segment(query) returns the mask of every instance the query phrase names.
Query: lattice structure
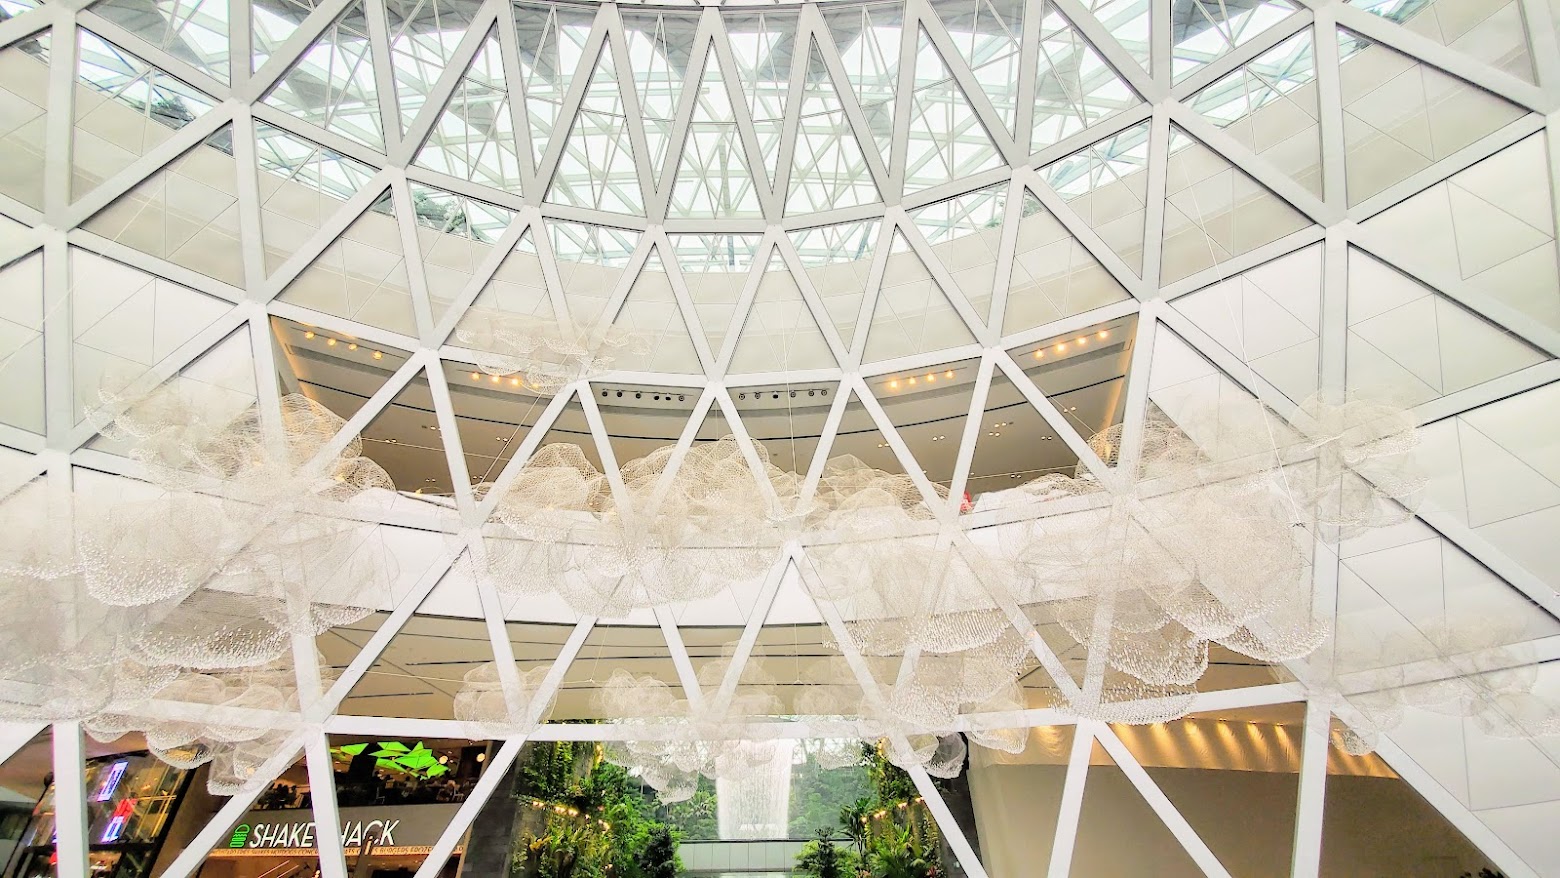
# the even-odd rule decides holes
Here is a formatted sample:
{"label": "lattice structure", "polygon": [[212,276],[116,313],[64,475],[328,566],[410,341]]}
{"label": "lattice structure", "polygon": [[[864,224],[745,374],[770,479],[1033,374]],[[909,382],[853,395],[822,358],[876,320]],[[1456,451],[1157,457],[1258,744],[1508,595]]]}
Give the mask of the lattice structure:
{"label": "lattice structure", "polygon": [[[1315,875],[1330,716],[1365,738],[1512,876],[1553,871],[1533,819],[1554,792],[1492,806],[1467,792],[1471,763],[1445,764],[1392,733],[1430,708],[1517,753],[1540,753],[1528,738],[1554,731],[1545,701],[1560,579],[1546,545],[1560,497],[1551,433],[1560,315],[1550,115],[1560,103],[1560,47],[1549,5],[1357,0],[1069,0],[696,5],[318,2],[282,14],[253,2],[105,2],[0,6],[0,361],[0,558],[12,602],[38,597],[58,636],[0,669],[94,698],[46,710],[63,742],[109,703],[137,716],[86,731],[140,730],[188,762],[217,750],[236,796],[167,874],[191,875],[214,840],[299,750],[327,778],[326,730],[373,730],[361,689],[423,623],[473,622],[482,646],[445,690],[449,708],[397,717],[435,732],[506,738],[476,796],[486,796],[537,724],[591,708],[634,764],[666,764],[669,789],[716,762],[761,764],[766,739],[887,736],[969,874],[985,874],[928,778],[961,765],[966,739],[926,731],[956,719],[970,745],[1011,750],[1029,726],[1077,724],[1057,851],[1070,850],[1092,740],[1134,765],[1106,721],[1162,718],[1205,707],[1309,701],[1295,875]],[[128,700],[107,671],[123,656],[77,636],[145,621],[93,609],[101,597],[145,607],[219,562],[263,524],[212,537],[213,512],[298,483],[256,475],[248,497],[187,490],[164,460],[129,455],[124,403],[172,386],[197,389],[200,407],[163,417],[186,431],[286,421],[292,393],[331,413],[319,441],[391,473],[329,533],[293,531],[233,567],[246,580],[311,581],[306,603],[351,611],[266,618],[243,673],[150,678],[167,696]],[[960,625],[918,630],[824,598],[861,559],[976,582],[1019,514],[998,495],[1025,491],[1058,544],[1026,542],[1023,563],[1083,579],[1138,541],[1127,533],[1196,449],[1219,448],[1231,425],[1197,416],[1210,400],[1219,411],[1252,411],[1274,474],[1316,515],[1297,542],[1277,540],[1267,501],[1198,477],[1207,510],[1250,510],[1247,547],[1295,558],[1291,607],[1253,597],[1239,618],[1210,619],[1167,600],[924,591],[928,613],[961,612]],[[878,510],[931,548],[850,552],[822,532],[846,476],[825,462],[854,454],[904,498]],[[63,565],[57,506],[75,496],[118,515],[130,501],[170,525],[100,549],[96,575]],[[644,513],[671,502],[733,529],[674,594],[654,594],[665,545],[713,550]],[[1191,692],[1199,651],[1218,638],[1265,653],[1293,681]],[[662,637],[654,675],[623,678],[594,636],[625,631]],[[1142,771],[1130,775],[1204,872],[1229,873]],[[1096,412],[1065,375],[1112,350],[1113,401]],[[315,658],[315,636],[371,621],[361,653]],[[1096,622],[1126,617],[1143,640],[1100,649]],[[504,630],[544,622],[570,632],[539,650]],[[912,407],[936,386],[959,416],[920,421]],[[611,691],[635,692],[637,714],[576,706]],[[787,627],[816,631],[817,648],[778,650],[768,638]],[[452,824],[422,872],[436,873],[475,811]],[[755,694],[793,677],[812,698],[767,703]],[[549,598],[587,555],[596,586]],[[173,728],[189,704],[214,711],[220,729]],[[61,832],[60,867],[85,863],[86,838]],[[654,401],[675,425],[648,437],[635,429]],[[331,833],[320,832],[325,875],[347,874]],[[291,579],[310,552],[341,577]],[[580,522],[616,528],[617,540],[573,540]],[[63,789],[82,769],[64,743],[56,771]],[[1408,414],[1381,420],[1361,401],[1384,398]],[[1082,661],[1050,646],[1058,633],[1090,648]],[[353,604],[355,570],[385,588]],[[927,715],[940,682],[966,695]],[[979,551],[947,553],[948,521]],[[994,685],[1023,672],[1049,679],[1044,687]],[[149,558],[180,558],[187,571],[137,568]],[[186,608],[207,623],[235,613],[216,605]],[[335,825],[334,798],[318,796],[320,826]],[[1228,556],[1221,577],[1267,561]],[[171,653],[198,647],[165,624]],[[681,711],[701,744],[662,720]],[[510,502],[545,487],[551,507]],[[1412,434],[1422,477],[1402,464]]]}

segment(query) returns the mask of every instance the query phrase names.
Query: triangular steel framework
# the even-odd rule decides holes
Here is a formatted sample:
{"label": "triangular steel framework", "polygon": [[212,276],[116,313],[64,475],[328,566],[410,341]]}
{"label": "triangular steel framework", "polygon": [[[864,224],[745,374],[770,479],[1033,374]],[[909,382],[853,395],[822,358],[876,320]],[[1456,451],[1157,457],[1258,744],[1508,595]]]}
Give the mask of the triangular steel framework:
{"label": "triangular steel framework", "polygon": [[[378,719],[434,734],[452,730],[440,721],[338,716],[339,701],[457,560],[482,551],[479,530],[493,503],[472,492],[445,364],[474,362],[451,329],[525,234],[537,265],[535,281],[558,314],[568,313],[566,278],[583,263],[620,270],[599,315],[598,329],[614,322],[653,248],[698,350],[699,375],[620,370],[596,381],[697,389],[698,401],[679,447],[684,454],[705,414],[719,408],[750,455],[752,443],[732,396],[797,375],[726,373],[768,265],[788,272],[836,363],[803,376],[838,387],[803,487],[812,490],[851,399],[860,399],[898,458],[914,462],[878,396],[884,378],[968,358],[978,361],[973,400],[983,402],[995,375],[1005,376],[1090,468],[1106,469],[1011,353],[1015,348],[1133,314],[1138,322],[1124,412],[1128,450],[1148,411],[1156,335],[1170,333],[1281,415],[1295,404],[1168,303],[1310,247],[1321,247],[1318,387],[1344,391],[1350,248],[1372,254],[1542,353],[1546,361],[1417,407],[1426,426],[1553,390],[1560,379],[1560,320],[1531,300],[1513,301],[1487,276],[1396,256],[1382,216],[1395,205],[1519,148],[1541,156],[1529,180],[1548,179],[1547,212],[1505,211],[1536,234],[1554,263],[1560,116],[1560,45],[1549,3],[1520,0],[1535,82],[1345,2],[1297,0],[1294,13],[1178,78],[1171,74],[1171,24],[1154,11],[1147,71],[1096,14],[1098,0],[1049,0],[1044,9],[1058,13],[1127,88],[1111,113],[1091,105],[1088,127],[1028,152],[1041,55],[1039,13],[1024,18],[1014,119],[996,110],[929,0],[905,0],[897,18],[900,80],[888,132],[881,112],[865,113],[848,72],[862,67],[849,33],[835,26],[844,2],[760,8],[795,27],[773,42],[791,55],[764,65],[771,93],[788,94],[776,160],[768,163],[726,14],[756,15],[753,4],[668,3],[659,11],[694,35],[679,95],[665,82],[664,167],[652,167],[625,29],[617,5],[526,21],[547,5],[483,0],[464,33],[450,35],[443,73],[414,89],[427,99],[415,116],[402,117],[383,3],[324,0],[250,67],[250,0],[230,2],[231,64],[196,63],[163,27],[150,39],[86,2],[49,3],[0,21],[0,62],[34,64],[51,103],[29,131],[0,133],[0,150],[29,138],[42,147],[40,204],[0,179],[0,267],[41,257],[38,325],[43,341],[43,431],[0,423],[0,499],[41,477],[69,487],[78,468],[136,479],[136,464],[95,447],[73,404],[71,254],[76,248],[229,303],[229,311],[150,367],[137,386],[155,386],[247,326],[260,405],[276,407],[273,315],[411,355],[345,425],[339,443],[362,431],[419,374],[426,376],[452,477],[450,504],[405,503],[375,514],[375,524],[442,534],[446,544],[333,686],[316,681],[302,732],[260,772],[280,772],[300,750],[328,789],[327,731],[372,732]],[[1340,27],[1447,74],[1464,88],[1512,106],[1514,120],[1360,203],[1348,204]],[[195,119],[164,114],[170,131],[81,198],[72,200],[76,94],[104,91],[80,75],[78,33],[91,32],[218,102]],[[1305,31],[1311,32],[1322,168],[1316,190],[1296,182],[1277,162],[1193,109],[1195,97]],[[1166,205],[1178,142],[1195,142],[1309,223],[1164,283]],[[113,240],[83,227],[103,210],[134,207],[138,185],[179,164],[192,150],[237,172],[236,216],[206,217],[200,231],[235,237],[242,259],[234,275],[169,261],[129,238]],[[415,333],[331,316],[277,300],[307,268],[388,192],[388,231],[404,256]],[[1005,337],[1000,331],[1021,234],[1018,204],[1029,192],[1132,298]],[[601,57],[615,61],[622,129],[634,155],[643,216],[547,202],[545,198],[567,157],[570,126],[589,105],[591,77]],[[915,58],[923,33],[1001,166],[902,196],[916,88]],[[1142,276],[1122,262],[1109,231],[1087,221],[1051,171],[1063,159],[1146,121],[1150,133],[1143,185]],[[829,78],[842,135],[863,146],[889,140],[887,155],[868,149],[862,168],[883,201],[793,215],[786,210],[808,73]],[[704,71],[721,70],[742,165],[760,215],[717,219],[670,216],[678,165],[700,159],[687,143]],[[972,343],[863,365],[861,353],[882,293],[896,231],[946,295]],[[271,126],[366,170],[270,264],[261,220],[278,172],[256,160],[256,125]],[[464,123],[514,139],[519,185],[506,191],[431,170],[416,158],[442,141],[436,126],[490,38],[510,91],[497,120],[464,106]],[[421,237],[438,231],[423,220],[413,186],[439,190],[513,215],[436,325]],[[915,211],[988,187],[1007,186],[1007,211],[998,219],[988,319],[970,307],[944,258],[911,219]],[[312,46],[362,38],[367,43],[343,51],[378,105],[348,108],[338,87],[323,119],[350,112],[382,119],[384,152],[265,102]],[[1379,753],[1510,876],[1551,874],[1560,864],[1541,860],[1530,833],[1460,796],[1389,735]],[[742,269],[723,350],[708,349],[688,280],[673,258],[675,236],[723,234],[758,237],[757,259]],[[868,220],[879,221],[853,339],[841,337],[794,232]],[[1078,722],[1055,850],[1070,849],[1092,741],[1100,740],[1207,875],[1229,874],[1106,726]],[[1554,574],[1517,546],[1431,504],[1418,517],[1510,587],[1560,619]],[[1317,700],[1308,705],[1293,875],[1311,878],[1318,870],[1329,716],[1349,709]],[[580,383],[549,399],[487,496],[505,487],[570,405],[579,404],[596,446],[610,462],[611,449],[589,385]],[[418,875],[434,876],[520,749],[509,739]],[[606,245],[563,251],[545,231],[553,221],[636,233],[637,246],[618,252]],[[1192,709],[1265,705],[1305,699],[1303,689],[1277,685],[1201,694]],[[184,878],[255,796],[235,796],[165,874]],[[987,875],[924,771],[911,771],[968,875]],[[479,580],[481,610],[500,668],[514,668],[501,598]],[[81,729],[55,725],[56,775],[64,787],[81,774]],[[699,697],[676,620],[656,614],[690,697]],[[597,619],[578,619],[544,686],[555,688]],[[814,575],[804,544],[786,547],[769,578]],[[61,818],[60,863],[85,868],[86,840]],[[555,101],[544,145],[524,100],[533,87]],[[1338,586],[1338,557],[1318,555],[1315,581],[1322,600]],[[1009,613],[1044,667],[1056,662],[1021,611]],[[522,32],[550,46],[547,64],[521,54]],[[1027,710],[1025,725],[1076,723],[1053,710]],[[862,661],[846,653],[868,699],[878,687]],[[0,290],[0,318],[26,325],[8,291]],[[338,820],[333,796],[315,798],[322,828]],[[962,441],[954,471],[967,478],[976,442]],[[339,850],[321,858],[325,876],[346,878]],[[535,737],[566,740],[580,727],[548,724]],[[62,818],[85,812],[80,796],[60,795]],[[361,8],[367,36],[336,26]],[[824,620],[849,647],[838,616],[820,605]],[[1547,640],[1536,645],[1541,661],[1560,657]],[[970,715],[971,726],[1014,719]],[[127,114],[148,112],[117,93]],[[1,379],[14,351],[0,349]],[[633,734],[610,726],[590,737]],[[3,725],[5,742],[26,731]],[[1060,856],[1048,874],[1067,874]]]}

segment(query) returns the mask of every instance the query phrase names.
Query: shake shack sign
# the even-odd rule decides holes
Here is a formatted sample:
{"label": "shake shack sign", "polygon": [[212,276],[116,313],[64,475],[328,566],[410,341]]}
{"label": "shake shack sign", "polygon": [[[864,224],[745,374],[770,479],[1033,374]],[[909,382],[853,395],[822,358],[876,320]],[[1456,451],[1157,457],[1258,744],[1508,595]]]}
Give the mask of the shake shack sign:
{"label": "shake shack sign", "polygon": [[[341,844],[346,849],[361,848],[366,842],[376,848],[390,848],[433,845],[453,817],[458,805],[437,804],[375,808],[352,808],[340,810]],[[226,846],[231,851],[317,850],[316,826],[311,811],[300,811],[252,811],[233,829]]]}

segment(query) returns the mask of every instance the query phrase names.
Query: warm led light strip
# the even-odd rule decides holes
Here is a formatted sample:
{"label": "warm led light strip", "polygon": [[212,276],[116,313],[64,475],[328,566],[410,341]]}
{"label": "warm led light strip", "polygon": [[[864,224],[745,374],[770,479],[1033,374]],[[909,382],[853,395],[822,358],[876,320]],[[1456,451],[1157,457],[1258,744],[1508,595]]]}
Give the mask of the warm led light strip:
{"label": "warm led light strip", "polygon": [[[210,858],[270,858],[304,856],[317,856],[319,852],[314,848],[251,848],[235,849],[219,848],[210,853]],[[376,847],[370,852],[374,855],[391,856],[428,856],[434,848],[428,844],[415,846],[394,846]],[[356,856],[361,852],[359,847],[347,847],[343,852],[346,857]],[[456,845],[451,852],[451,856],[463,854],[463,845]]]}

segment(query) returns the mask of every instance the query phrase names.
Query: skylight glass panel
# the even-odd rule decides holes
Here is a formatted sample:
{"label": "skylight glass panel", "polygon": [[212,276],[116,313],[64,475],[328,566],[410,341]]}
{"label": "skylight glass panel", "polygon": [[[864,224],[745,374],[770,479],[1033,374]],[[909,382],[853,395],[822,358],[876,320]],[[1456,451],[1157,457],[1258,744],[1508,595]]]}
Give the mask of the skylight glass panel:
{"label": "skylight glass panel", "polygon": [[364,4],[359,0],[350,5],[339,19],[332,23],[264,99],[264,103],[302,120],[380,151],[384,150],[384,138]]}
{"label": "skylight glass panel", "polygon": [[1189,106],[1258,155],[1262,156],[1321,197],[1320,110],[1316,85],[1316,65],[1311,33],[1307,29],[1191,97]]}
{"label": "skylight glass panel", "polygon": [[717,53],[710,51],[707,55],[671,197],[670,216],[690,218],[721,218],[756,217],[762,214],[754,179],[748,168],[727,85],[722,74]]}
{"label": "skylight glass panel", "polygon": [[619,269],[626,267],[638,243],[640,234],[634,231],[602,226],[568,222],[549,222],[550,240],[554,255],[557,259]]}
{"label": "skylight glass panel", "polygon": [[[90,87],[103,97],[169,129],[177,130],[209,111],[216,104],[212,97],[86,30],[81,30],[77,78],[79,82]],[[78,121],[84,114],[82,108],[77,107]]]}
{"label": "skylight glass panel", "polygon": [[92,11],[181,60],[187,62],[221,82],[229,82],[229,0],[105,0],[94,5]]}
{"label": "skylight glass panel", "polygon": [[1296,12],[1296,7],[1288,0],[1250,0],[1238,3],[1227,0],[1172,0],[1172,69],[1175,80],[1180,81],[1205,65],[1228,53]]}
{"label": "skylight glass panel", "polygon": [[76,92],[75,123],[70,144],[70,189],[77,198],[118,173],[214,107],[217,100],[87,30],[77,30],[81,49],[76,58]]}
{"label": "skylight glass panel", "polygon": [[547,196],[549,202],[619,213],[642,215],[644,210],[638,169],[636,165],[624,100],[609,47],[604,46],[563,150]]}
{"label": "skylight glass panel", "polygon": [[790,94],[791,69],[797,46],[798,12],[779,11],[724,16],[724,21],[733,57],[736,63],[768,180],[776,179],[786,107]]}
{"label": "skylight glass panel", "polygon": [[827,67],[815,43],[810,53],[806,79],[801,97],[800,118],[786,207],[787,214],[808,213],[872,203],[880,200],[860,145],[844,112]]}
{"label": "skylight glass panel", "polygon": [[1071,136],[1140,102],[1138,97],[1121,77],[1109,66],[1071,23],[1051,6],[1046,5],[1047,13],[1041,21],[1036,73],[1035,102],[1030,139],[1030,151],[1037,151]]}
{"label": "skylight glass panel", "polygon": [[903,23],[903,6],[896,3],[869,4],[837,11],[830,6],[823,7],[824,17],[833,36],[846,77],[855,93],[874,143],[880,154],[886,157],[892,153],[894,108],[896,97]]}
{"label": "skylight glass panel", "polygon": [[1146,72],[1151,66],[1151,16],[1152,0],[1084,0],[1085,7]]}
{"label": "skylight glass panel", "polygon": [[257,166],[262,173],[258,180],[261,203],[261,236],[264,243],[266,272],[268,276],[309,243],[316,231],[333,217],[344,203],[358,193],[374,175],[374,168],[263,122],[257,122],[255,128]]}
{"label": "skylight glass panel", "polygon": [[396,86],[396,94],[403,131],[410,127],[471,24],[480,6],[476,0],[385,0],[389,34],[391,63]]}
{"label": "skylight glass panel", "polygon": [[1041,175],[1067,202],[1070,208],[1135,272],[1142,273],[1147,186],[1147,169],[1151,124],[1146,121],[1042,168]]}
{"label": "skylight glass panel", "polygon": [[638,97],[651,170],[658,182],[667,158],[669,142],[692,56],[698,19],[694,14],[651,14],[625,10],[623,14],[624,34],[636,93]]}
{"label": "skylight glass panel", "polygon": [[507,82],[502,65],[502,54],[496,32],[490,34],[462,77],[444,110],[440,115],[416,161],[419,165],[457,177],[503,190],[519,192],[520,172]]}
{"label": "skylight glass panel", "polygon": [[931,0],[957,50],[969,66],[976,80],[1011,134],[1015,127],[1019,86],[1019,60],[1026,0]]}
{"label": "skylight glass panel", "polygon": [[250,0],[251,36],[251,70],[258,71],[298,28],[307,17],[316,7],[314,0]]}
{"label": "skylight glass panel", "polygon": [[560,120],[563,100],[584,58],[584,49],[594,21],[594,13],[584,9],[558,4],[516,2],[513,6],[520,69],[524,85],[526,110],[534,162],[539,164],[559,125],[567,126],[569,120]]}
{"label": "skylight glass panel", "polygon": [[927,34],[922,29],[917,55],[903,191],[907,194],[999,167],[1003,164],[997,148]]}

